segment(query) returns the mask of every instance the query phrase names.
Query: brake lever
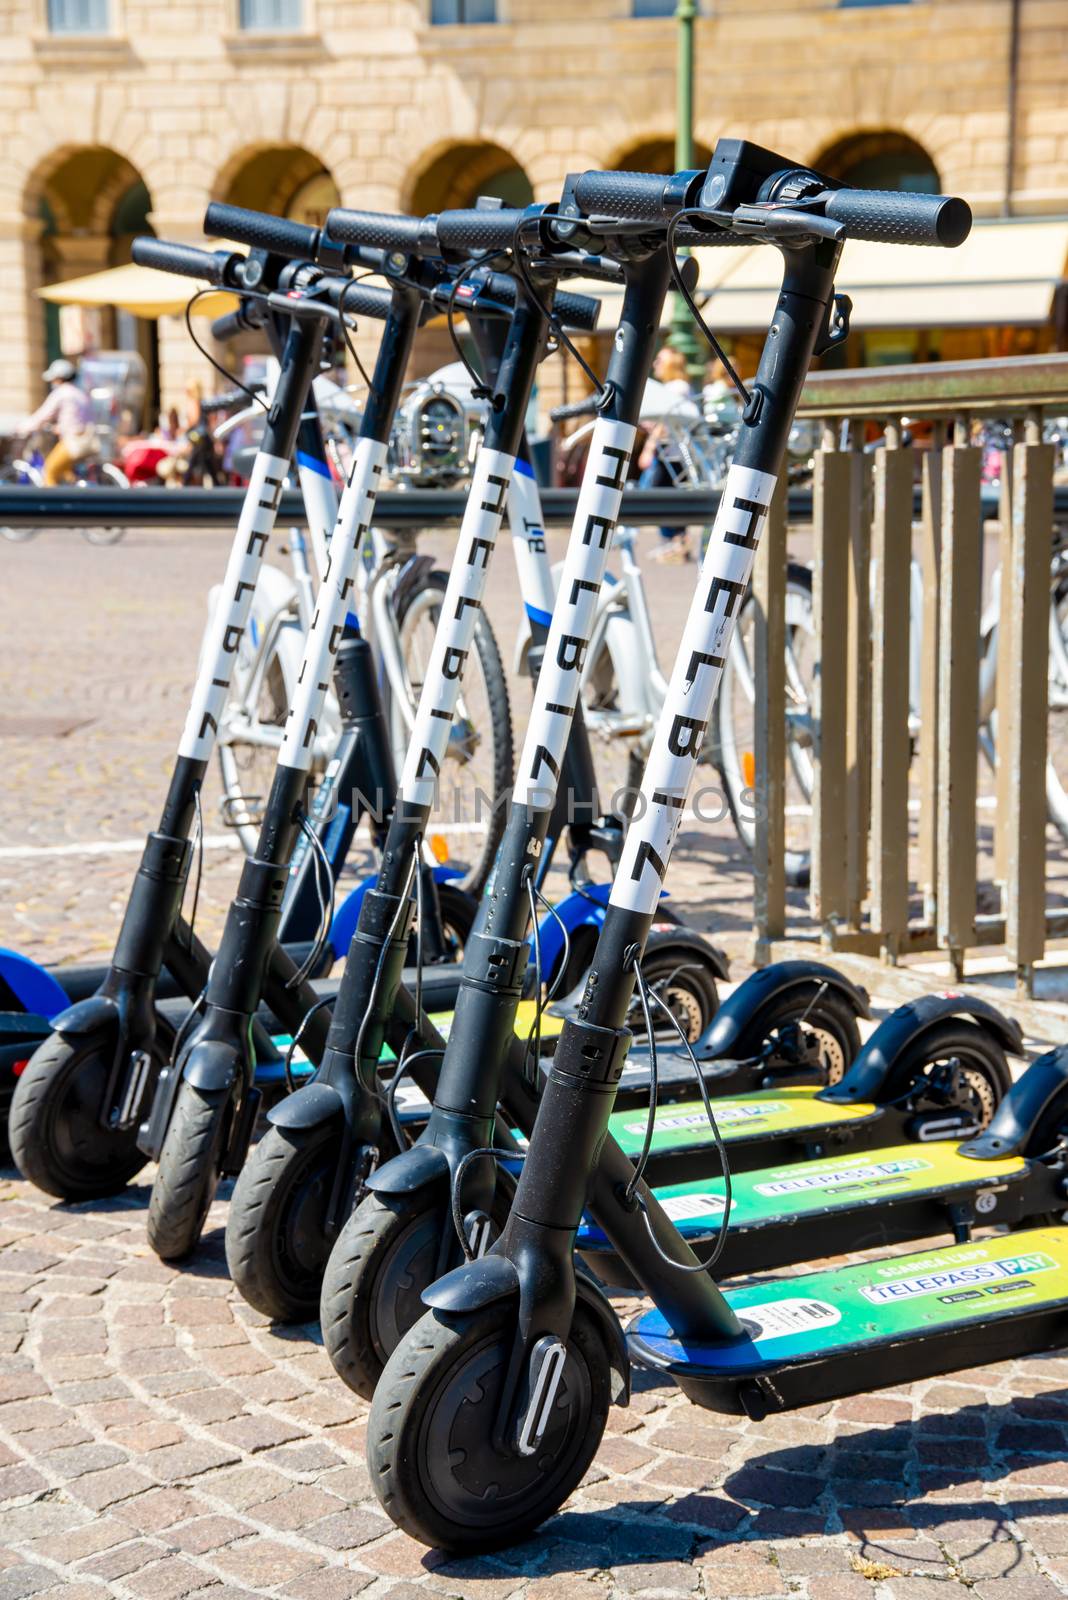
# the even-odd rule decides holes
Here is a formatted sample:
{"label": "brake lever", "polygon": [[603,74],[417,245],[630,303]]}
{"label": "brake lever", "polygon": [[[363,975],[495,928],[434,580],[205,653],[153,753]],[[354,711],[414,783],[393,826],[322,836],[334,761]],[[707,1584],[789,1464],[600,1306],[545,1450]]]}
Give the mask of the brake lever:
{"label": "brake lever", "polygon": [[846,239],[845,225],[813,212],[793,207],[782,207],[769,203],[742,205],[732,213],[732,225],[735,231],[784,242],[800,242],[815,238],[823,238],[837,243]]}

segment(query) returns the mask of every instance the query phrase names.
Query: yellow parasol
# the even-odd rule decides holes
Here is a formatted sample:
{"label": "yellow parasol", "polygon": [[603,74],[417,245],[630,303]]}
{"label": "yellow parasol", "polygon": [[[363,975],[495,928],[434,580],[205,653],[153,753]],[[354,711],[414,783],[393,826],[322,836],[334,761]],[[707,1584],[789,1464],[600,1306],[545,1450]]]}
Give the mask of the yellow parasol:
{"label": "yellow parasol", "polygon": [[[41,298],[60,305],[115,307],[139,317],[154,320],[164,315],[180,315],[194,294],[205,286],[200,281],[131,263],[44,287],[38,291]],[[215,318],[237,307],[238,297],[224,290],[213,290],[203,295],[193,308],[193,316]]]}

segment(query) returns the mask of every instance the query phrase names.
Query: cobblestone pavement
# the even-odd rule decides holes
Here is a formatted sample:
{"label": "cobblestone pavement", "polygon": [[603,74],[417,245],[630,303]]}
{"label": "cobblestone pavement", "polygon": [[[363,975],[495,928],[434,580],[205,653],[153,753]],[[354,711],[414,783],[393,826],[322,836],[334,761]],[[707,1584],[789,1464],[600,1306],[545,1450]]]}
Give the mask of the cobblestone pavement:
{"label": "cobblestone pavement", "polygon": [[[177,1600],[267,1594],[301,1600],[414,1600],[421,1595],[556,1600],[641,1596],[800,1597],[804,1600],[929,1600],[967,1589],[983,1600],[1045,1600],[1068,1592],[1068,1358],[1023,1360],[814,1408],[758,1424],[701,1413],[669,1386],[642,1376],[629,1411],[614,1411],[593,1468],[570,1504],[526,1547],[481,1562],[445,1562],[395,1532],[370,1494],[362,1456],[366,1408],[333,1377],[315,1328],[272,1329],[236,1297],[226,1280],[222,1241],[228,1190],[222,1189],[196,1262],[181,1272],[162,1266],[147,1248],[142,1227],[150,1175],[108,1205],[60,1207],[6,1173],[0,1179],[0,1600],[51,1593],[70,1599]],[[223,563],[221,536],[153,534],[98,551],[73,538],[0,549],[6,583],[0,844],[19,853],[0,856],[0,938],[47,960],[100,958],[111,945],[135,855],[80,853],[86,842],[136,840],[154,818],[183,709],[205,589]],[[682,904],[709,926],[711,862],[717,875],[716,933],[739,953],[749,932],[746,862],[728,830],[684,835],[673,877]],[[221,849],[209,854],[200,926],[217,932],[237,863]],[[674,573],[654,576],[657,625],[677,628],[685,591]],[[501,562],[490,607],[503,644],[513,636],[517,607]],[[65,842],[79,853],[26,857],[23,850]]]}

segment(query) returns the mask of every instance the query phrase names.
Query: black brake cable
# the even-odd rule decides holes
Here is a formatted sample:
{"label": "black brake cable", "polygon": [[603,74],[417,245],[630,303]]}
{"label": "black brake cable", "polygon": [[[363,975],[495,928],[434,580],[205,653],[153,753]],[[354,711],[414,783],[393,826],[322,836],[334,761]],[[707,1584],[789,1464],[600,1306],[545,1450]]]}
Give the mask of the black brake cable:
{"label": "black brake cable", "polygon": [[[374,1013],[387,955],[406,911],[412,886],[410,872],[398,900],[398,905],[382,945],[373,976],[370,995],[358,1032],[354,1050],[354,1055],[358,1070],[367,1028]],[[387,1108],[386,1098],[381,1089],[376,1069],[375,1080],[377,1097],[382,1107]]]}
{"label": "black brake cable", "polygon": [[193,330],[192,321],[192,309],[198,301],[207,295],[218,293],[216,288],[206,288],[195,292],[186,305],[184,313],[185,324],[190,339],[196,349],[212,367],[219,374],[261,408],[266,415],[271,409],[262,396],[244,383],[219,362],[199,340]]}
{"label": "black brake cable", "polygon": [[599,412],[603,412],[613,399],[615,392],[614,387],[605,383],[598,377],[565,330],[554,310],[542,297],[532,278],[520,238],[520,233],[523,219],[521,215],[517,220],[513,236],[512,255],[516,271],[529,297],[560,343],[578,364],[596,393],[595,407]]}
{"label": "black brake cable", "polygon": [[206,997],[207,985],[205,985],[194,1000],[176,1032],[168,1062],[168,1066],[173,1068],[177,1060],[179,1052],[193,1019],[200,1009]]}
{"label": "black brake cable", "polygon": [[[689,1041],[677,1017],[663,999],[647,985],[641,967],[640,954],[635,948],[633,961],[636,979],[650,1041],[650,1105],[642,1151],[625,1194],[626,1203],[637,1206],[643,1217],[651,1243],[665,1264],[682,1273],[708,1273],[715,1267],[725,1246],[733,1198],[729,1157],[717,1123],[706,1083]],[[651,1025],[650,1002],[660,1007],[677,1033],[695,1071],[707,1118],[720,1159],[724,1186],[724,1206],[714,1246],[708,1257],[688,1265],[679,1262],[665,1252],[656,1237],[644,1199],[639,1189],[648,1160],[654,1132],[657,1103],[658,1077],[655,1040]]]}
{"label": "black brake cable", "polygon": [[335,907],[335,881],[332,869],[321,840],[306,814],[302,812],[299,821],[300,829],[308,841],[314,858],[314,879],[319,908],[319,919],[311,950],[299,968],[288,981],[286,987],[292,989],[305,981],[315,969],[326,947],[332,927]]}
{"label": "black brake cable", "polygon": [[296,1087],[292,1074],[292,1061],[299,1042],[311,1017],[326,1006],[335,1004],[337,998],[337,994],[331,994],[321,998],[313,1004],[303,1016],[295,1034],[291,1039],[284,1056],[283,1068],[288,1092],[293,1093]]}
{"label": "black brake cable", "polygon": [[373,276],[373,272],[369,271],[352,278],[340,295],[338,305],[338,321],[347,350],[365,386],[369,391],[372,387],[372,380],[368,375],[351,337],[345,318],[345,300],[351,289],[368,277]]}
{"label": "black brake cable", "polygon": [[456,301],[460,289],[469,279],[474,272],[502,254],[500,250],[490,250],[470,259],[457,274],[451,284],[446,306],[446,324],[449,337],[458,360],[466,372],[470,381],[473,398],[486,400],[495,406],[496,395],[493,387],[485,383],[463,349],[455,323]]}
{"label": "black brake cable", "polygon": [[676,253],[674,240],[678,225],[685,220],[696,218],[705,218],[706,214],[695,207],[676,212],[667,225],[666,243],[673,287],[681,295],[701,333],[726,371],[731,383],[745,406],[750,405],[751,395],[714,334],[705,321],[690,290],[685,283]]}

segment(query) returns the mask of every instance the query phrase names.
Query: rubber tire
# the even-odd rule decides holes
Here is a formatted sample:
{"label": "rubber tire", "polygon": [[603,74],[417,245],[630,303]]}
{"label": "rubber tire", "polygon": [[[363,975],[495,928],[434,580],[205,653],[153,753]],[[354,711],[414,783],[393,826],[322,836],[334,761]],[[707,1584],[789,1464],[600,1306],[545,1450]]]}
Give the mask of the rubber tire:
{"label": "rubber tire", "polygon": [[[432,1311],[423,1316],[397,1348],[386,1367],[373,1400],[368,1426],[367,1456],[373,1489],[384,1509],[398,1527],[425,1545],[459,1554],[486,1552],[520,1543],[557,1510],[580,1483],[600,1445],[610,1402],[609,1362],[598,1330],[580,1304],[576,1309],[568,1342],[570,1360],[582,1359],[589,1382],[589,1413],[568,1425],[564,1436],[572,1456],[557,1474],[541,1458],[530,1458],[531,1489],[523,1495],[522,1505],[477,1527],[432,1500],[423,1473],[446,1465],[447,1453],[427,1447],[425,1426],[440,1392],[463,1360],[476,1356],[480,1346],[491,1340],[500,1340],[502,1367],[512,1344],[516,1310],[514,1300],[494,1303],[463,1318]],[[503,1462],[490,1445],[490,1423],[496,1403],[494,1387],[467,1379],[467,1391],[485,1398],[486,1425],[477,1442],[485,1448],[490,1483]],[[487,1497],[483,1505],[499,1505],[499,1499]],[[462,1463],[466,1467],[473,1457],[469,1448]]]}
{"label": "rubber tire", "polygon": [[[436,886],[442,929],[446,940],[453,939],[457,948],[452,965],[459,965],[478,911],[478,901],[460,887],[457,881],[443,881]],[[414,966],[416,961],[417,941],[413,930],[409,943],[406,965]],[[447,965],[451,963],[444,962],[433,965]]]}
{"label": "rubber tire", "polygon": [[[472,645],[480,660],[494,735],[493,797],[495,801],[511,789],[514,776],[514,745],[511,709],[506,676],[497,641],[486,612],[482,609],[477,616]],[[493,866],[506,823],[508,807],[495,804],[492,820],[485,835],[480,854],[470,862],[468,870],[457,882],[458,886],[477,900],[481,896]],[[421,586],[401,589],[400,604],[396,609],[398,630],[402,630],[408,610],[425,589],[436,589],[444,597],[448,582],[448,573],[435,569],[428,572]],[[428,831],[434,832],[432,822]]]}
{"label": "rubber tire", "polygon": [[[820,985],[817,979],[803,981],[771,999],[766,1006],[759,1008],[739,1036],[731,1052],[739,1061],[757,1055],[771,1033],[785,1022],[797,1020],[808,1011],[806,1026],[831,1035],[842,1055],[843,1073],[849,1069],[859,1052],[861,1045],[856,1013],[843,992],[829,987],[819,999],[812,1000]],[[819,1080],[824,1085],[841,1080],[824,1071]],[[774,1066],[769,1064],[769,1073],[774,1076]]]}
{"label": "rubber tire", "polygon": [[925,1031],[914,1047],[907,1047],[894,1065],[881,1098],[895,1100],[906,1094],[924,1065],[947,1056],[964,1056],[964,1064],[983,1074],[989,1084],[995,1109],[1012,1086],[1012,1076],[1003,1048],[990,1031],[977,1023],[958,1017],[951,1017]]}
{"label": "rubber tire", "polygon": [[179,1088],[161,1151],[145,1224],[149,1246],[163,1261],[178,1261],[187,1258],[196,1247],[219,1181],[218,1163],[233,1100],[229,1091],[204,1091],[184,1080]]}
{"label": "rubber tire", "polygon": [[[318,1164],[325,1187],[324,1205],[329,1198],[341,1150],[342,1135],[340,1123],[332,1121],[305,1129],[268,1128],[239,1175],[230,1202],[225,1239],[227,1264],[232,1281],[248,1304],[277,1323],[302,1323],[314,1320],[318,1314],[320,1293],[327,1252],[324,1248],[321,1268],[314,1268],[303,1283],[284,1277],[277,1247],[285,1229],[285,1214],[294,1186],[311,1165]],[[325,1242],[325,1225],[318,1231]]]}
{"label": "rubber tire", "polygon": [[[103,1153],[103,1159],[87,1161],[81,1172],[64,1164],[56,1147],[55,1123],[67,1099],[65,1092],[91,1055],[99,1060],[100,1036],[66,1036],[56,1033],[37,1047],[15,1085],[9,1118],[9,1135],[12,1157],[21,1175],[44,1192],[70,1202],[103,1199],[120,1193],[144,1166],[147,1159],[136,1146],[137,1124],[122,1133],[111,1132],[93,1121],[91,1150]],[[161,1029],[155,1050],[157,1073],[170,1048],[170,1034]],[[103,1090],[110,1062],[98,1063],[99,1091]],[[152,1085],[148,1087],[143,1104],[150,1105]],[[81,1142],[89,1149],[89,1131]]]}
{"label": "rubber tire", "polygon": [[[399,1196],[368,1194],[352,1214],[333,1245],[323,1282],[320,1304],[320,1319],[324,1345],[335,1372],[354,1393],[371,1400],[390,1353],[383,1330],[373,1326],[373,1311],[377,1303],[379,1276],[405,1234],[433,1218],[435,1239],[443,1228],[453,1229],[447,1189],[431,1195]],[[498,1235],[507,1217],[511,1195],[500,1190],[493,1214]],[[413,1285],[412,1293],[418,1297],[431,1281]]]}
{"label": "rubber tire", "polygon": [[[714,971],[711,964],[702,959],[699,951],[682,947],[674,949],[654,950],[642,963],[642,972],[650,989],[663,976],[669,976],[677,967],[685,968],[671,983],[670,988],[689,991],[700,1008],[701,1020],[695,1031],[689,1034],[690,1043],[694,1044],[712,1020],[719,1006],[719,998]],[[638,1042],[645,1039],[643,1018],[639,1007],[631,1012],[627,1022]],[[670,1026],[658,1007],[652,1006],[654,1028],[667,1030]],[[678,1036],[672,1033],[668,1038],[673,1048],[677,1046]]]}

